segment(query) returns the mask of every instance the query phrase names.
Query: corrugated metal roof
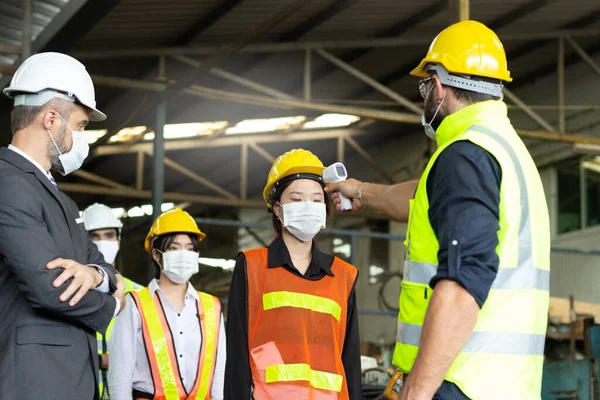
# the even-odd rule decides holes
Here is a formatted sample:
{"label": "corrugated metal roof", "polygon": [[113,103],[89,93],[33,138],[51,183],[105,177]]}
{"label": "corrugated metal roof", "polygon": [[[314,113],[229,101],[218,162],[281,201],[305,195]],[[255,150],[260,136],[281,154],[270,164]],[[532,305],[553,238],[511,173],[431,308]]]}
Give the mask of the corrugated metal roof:
{"label": "corrugated metal roof", "polygon": [[[22,46],[22,36],[23,14],[22,0],[3,0],[0,4],[0,42],[13,45]],[[32,36],[31,41],[34,41],[43,30],[70,0],[35,0],[32,5]],[[0,54],[0,64],[13,64],[18,57],[16,54]]]}

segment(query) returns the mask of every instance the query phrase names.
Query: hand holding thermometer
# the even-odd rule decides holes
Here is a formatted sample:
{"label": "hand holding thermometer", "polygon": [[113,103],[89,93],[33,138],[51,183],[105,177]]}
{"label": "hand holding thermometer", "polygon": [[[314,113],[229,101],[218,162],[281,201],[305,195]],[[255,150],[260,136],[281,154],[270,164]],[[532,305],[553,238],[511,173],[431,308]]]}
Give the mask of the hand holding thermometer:
{"label": "hand holding thermometer", "polygon": [[[325,169],[322,174],[323,182],[327,184],[328,183],[337,183],[346,180],[348,176],[347,171],[344,165],[340,162],[336,162]],[[338,192],[340,200],[340,207],[342,212],[348,211],[352,210],[352,200],[344,196]]]}

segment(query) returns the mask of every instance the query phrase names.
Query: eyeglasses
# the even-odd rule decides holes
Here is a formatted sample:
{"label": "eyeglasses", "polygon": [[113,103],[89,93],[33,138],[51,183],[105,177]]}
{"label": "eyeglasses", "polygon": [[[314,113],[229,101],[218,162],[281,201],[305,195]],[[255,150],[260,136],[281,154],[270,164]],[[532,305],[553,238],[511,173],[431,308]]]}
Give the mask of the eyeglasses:
{"label": "eyeglasses", "polygon": [[422,79],[419,82],[419,90],[421,97],[425,100],[427,97],[429,93],[429,89],[428,91],[427,88],[426,83],[432,79],[433,77],[434,76],[429,76],[429,77]]}

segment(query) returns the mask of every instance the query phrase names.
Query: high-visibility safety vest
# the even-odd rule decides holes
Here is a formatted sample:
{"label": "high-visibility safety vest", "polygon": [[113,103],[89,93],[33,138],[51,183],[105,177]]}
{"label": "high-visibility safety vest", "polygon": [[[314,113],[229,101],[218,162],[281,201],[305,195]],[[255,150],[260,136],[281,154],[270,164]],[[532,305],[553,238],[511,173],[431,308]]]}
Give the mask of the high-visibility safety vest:
{"label": "high-visibility safety vest", "polygon": [[276,399],[344,400],[349,398],[347,384],[342,361],[342,352],[346,335],[347,303],[357,275],[356,268],[335,257],[331,270],[334,276],[327,275],[319,280],[310,281],[294,275],[280,267],[268,268],[268,249],[262,248],[244,252],[247,265],[248,299],[248,339],[252,376],[254,385],[253,398],[257,400]]}
{"label": "high-visibility safety vest", "polygon": [[[98,355],[108,354],[108,345],[115,319],[113,318],[107,328],[104,336],[98,332],[96,334],[97,338],[98,350]],[[101,369],[100,369],[99,374],[99,387],[100,399],[103,398],[106,385],[106,371]],[[127,278],[123,277],[125,284],[125,294],[138,289],[143,287]]]}
{"label": "high-visibility safety vest", "polygon": [[[455,383],[471,400],[510,399],[529,400],[540,399],[544,347],[549,303],[550,231],[548,211],[541,180],[533,160],[508,119],[506,105],[500,101],[486,101],[469,106],[445,118],[436,133],[438,148],[425,170],[412,200],[406,240],[407,254],[401,291],[397,342],[394,355],[394,364],[403,372],[410,373],[418,352],[422,326],[432,292],[428,284],[437,271],[439,244],[428,217],[427,178],[437,158],[448,146],[458,141],[469,141],[481,147],[493,155],[501,167],[502,177],[500,188],[499,243],[496,249],[499,259],[499,269],[487,299],[479,313],[474,332],[447,372],[445,380]],[[461,256],[459,238],[450,237],[448,258],[459,261]]]}
{"label": "high-visibility safety vest", "polygon": [[198,316],[202,338],[198,368],[197,377],[192,390],[188,394],[182,380],[179,370],[174,343],[163,307],[157,293],[151,294],[148,288],[144,288],[131,293],[140,315],[143,337],[154,384],[154,400],[207,400],[211,398],[210,394],[212,383],[219,335],[221,308],[220,302],[217,298],[202,292],[198,292],[201,301],[197,301]]}

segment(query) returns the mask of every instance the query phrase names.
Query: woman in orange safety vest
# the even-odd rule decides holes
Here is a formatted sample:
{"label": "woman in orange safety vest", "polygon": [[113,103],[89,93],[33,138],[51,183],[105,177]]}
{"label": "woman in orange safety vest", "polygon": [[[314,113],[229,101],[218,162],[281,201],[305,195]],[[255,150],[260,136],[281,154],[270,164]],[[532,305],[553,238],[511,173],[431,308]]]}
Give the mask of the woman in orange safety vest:
{"label": "woman in orange safety vest", "polygon": [[283,154],[273,163],[264,192],[277,238],[267,247],[245,251],[239,254],[232,278],[228,307],[228,343],[225,382],[225,400],[265,399],[306,400],[361,399],[360,345],[354,288],[358,269],[336,257],[321,252],[312,239],[324,227],[330,210],[321,175],[324,169],[320,160],[309,151],[298,149]]}
{"label": "woman in orange safety vest", "polygon": [[188,213],[180,209],[172,209],[159,216],[153,224],[146,238],[145,249],[152,257],[155,270],[155,277],[146,288],[135,290],[128,295],[125,309],[116,319],[110,344],[111,364],[108,377],[111,400],[153,399],[160,400],[204,399],[222,400],[226,351],[225,337],[220,302],[216,297],[195,290],[189,280],[199,269],[199,242],[206,237]]}

